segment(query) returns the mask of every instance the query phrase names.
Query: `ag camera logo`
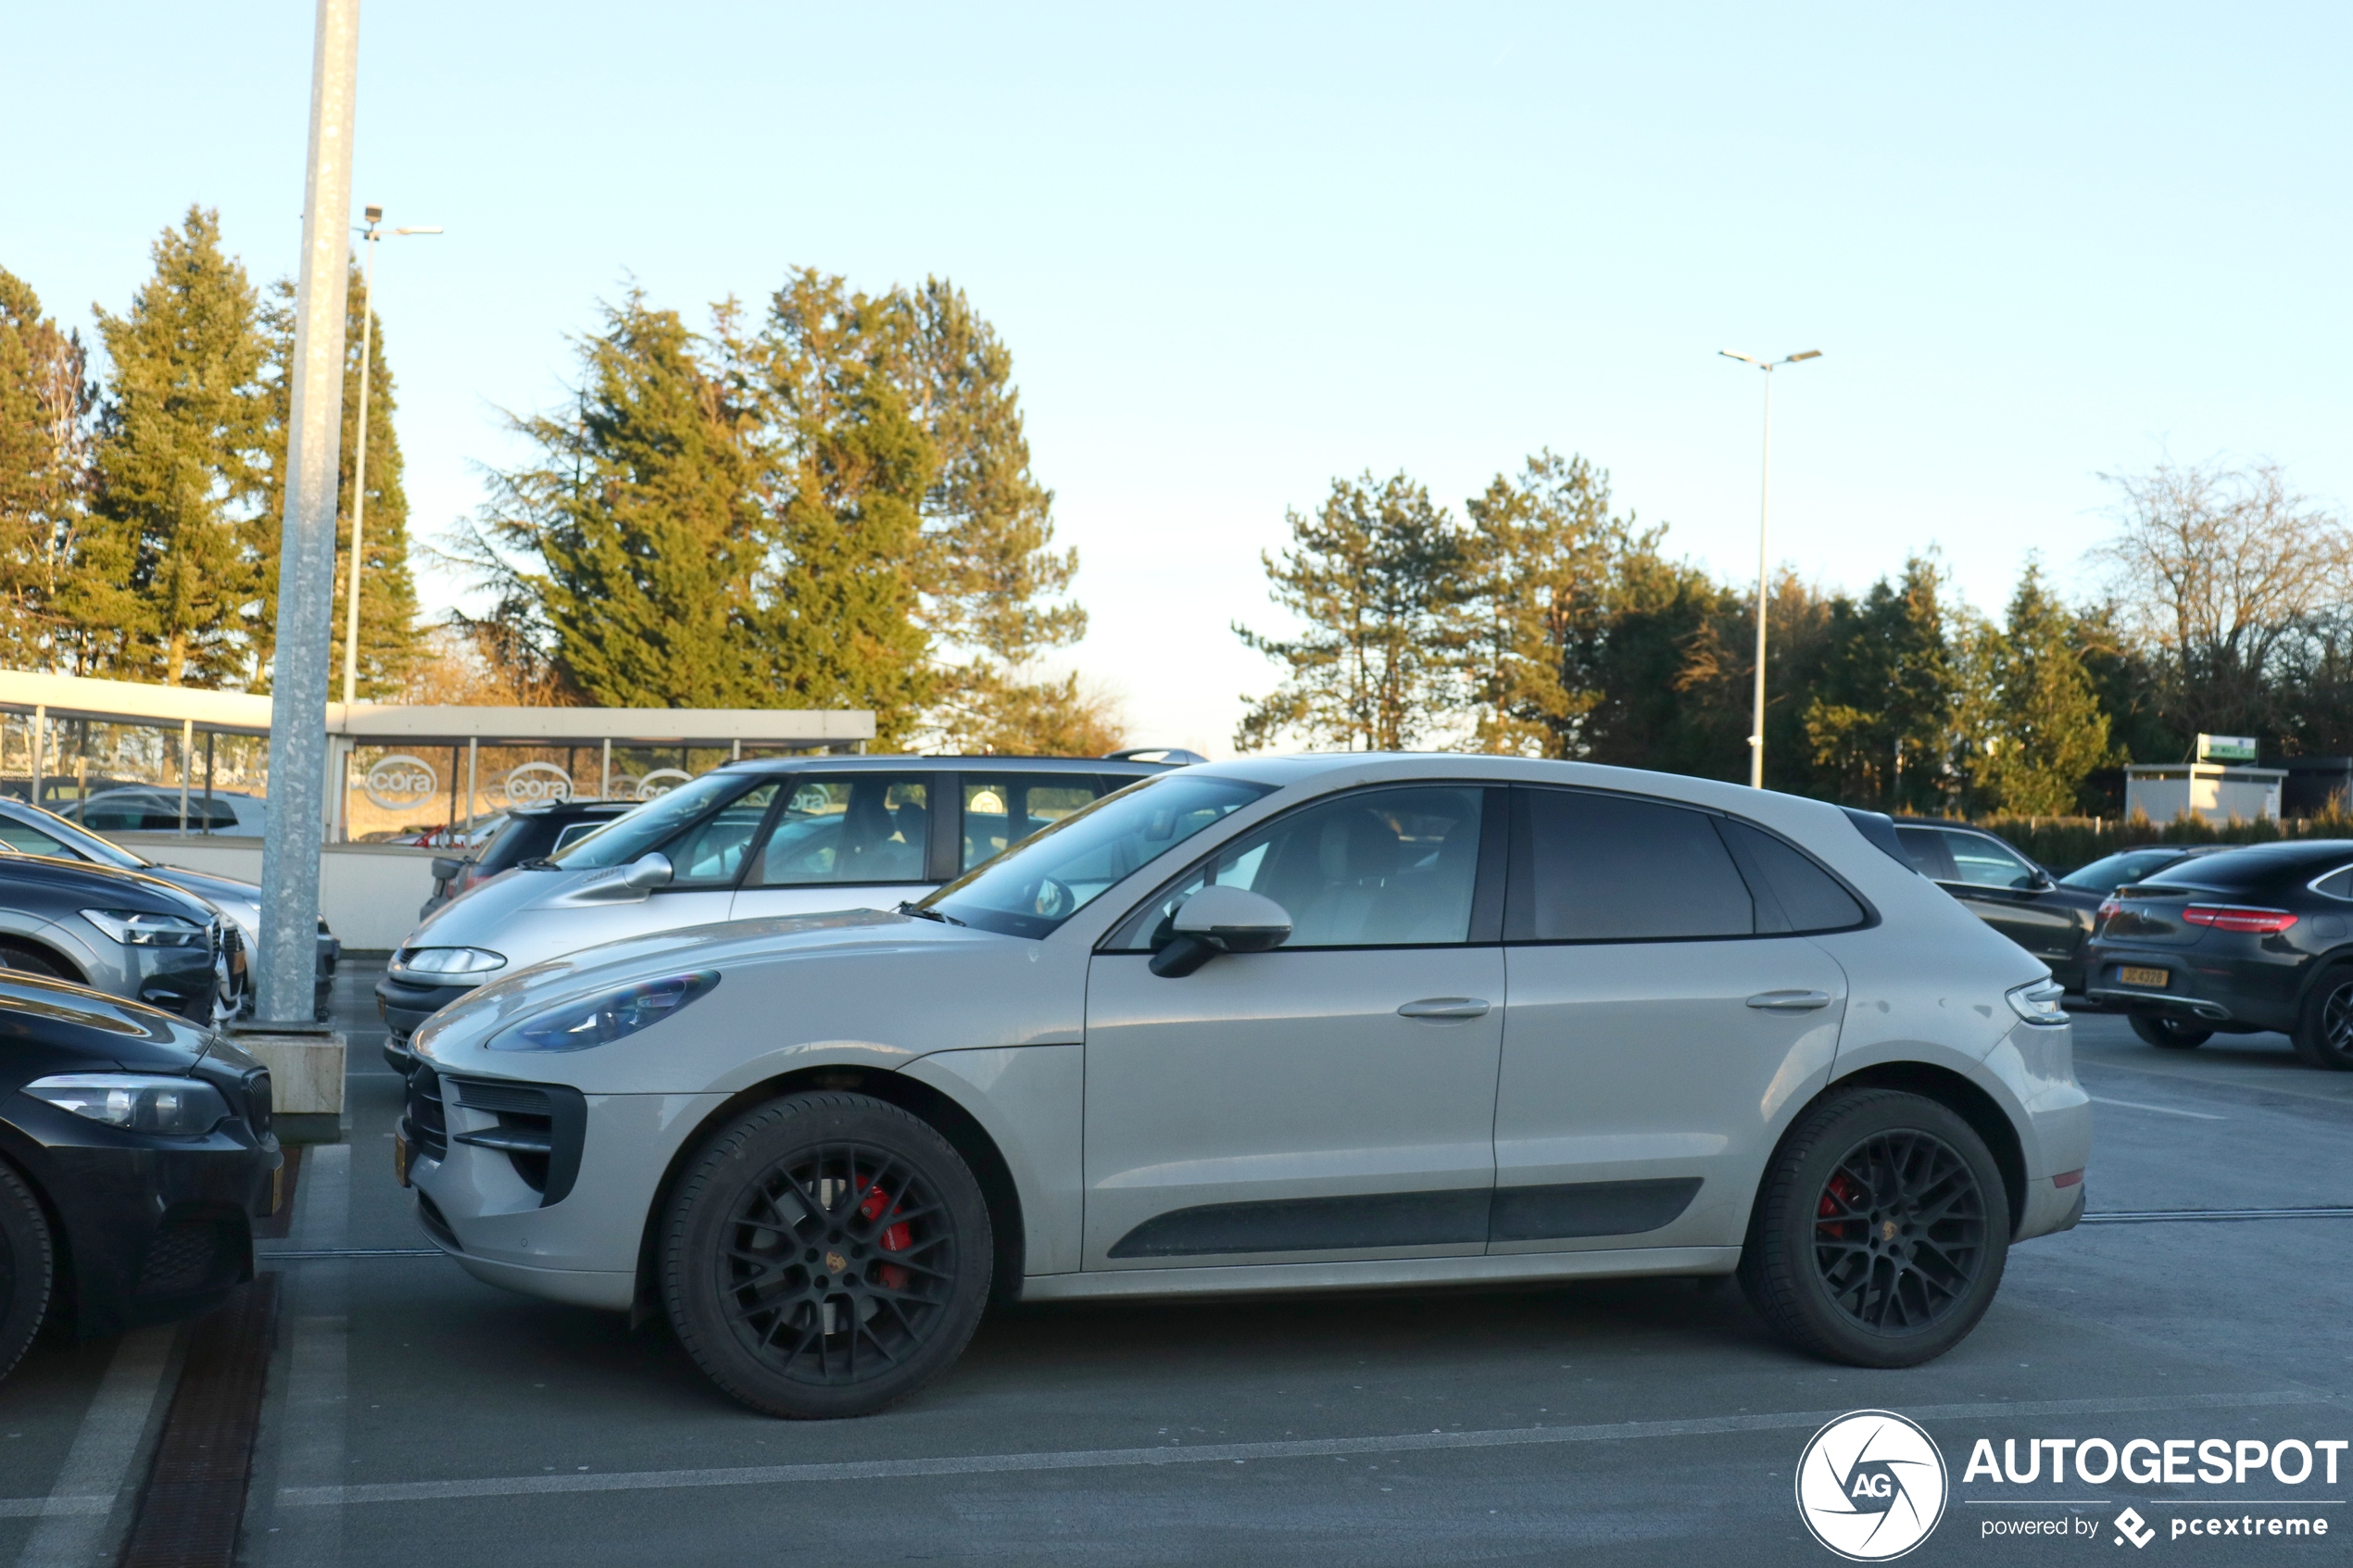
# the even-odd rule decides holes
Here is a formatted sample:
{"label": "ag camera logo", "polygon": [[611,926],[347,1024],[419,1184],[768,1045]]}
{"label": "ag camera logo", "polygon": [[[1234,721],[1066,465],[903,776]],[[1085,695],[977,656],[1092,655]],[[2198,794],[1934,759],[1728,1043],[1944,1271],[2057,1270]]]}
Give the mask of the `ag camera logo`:
{"label": "ag camera logo", "polygon": [[1795,1489],[1799,1513],[1815,1537],[1827,1549],[1848,1561],[1876,1562],[1901,1557],[1927,1538],[1940,1522],[1948,1501],[1948,1476],[1939,1449],[1923,1428],[1892,1411],[1868,1410],[1851,1412],[1823,1426],[1807,1444],[1797,1467]]}

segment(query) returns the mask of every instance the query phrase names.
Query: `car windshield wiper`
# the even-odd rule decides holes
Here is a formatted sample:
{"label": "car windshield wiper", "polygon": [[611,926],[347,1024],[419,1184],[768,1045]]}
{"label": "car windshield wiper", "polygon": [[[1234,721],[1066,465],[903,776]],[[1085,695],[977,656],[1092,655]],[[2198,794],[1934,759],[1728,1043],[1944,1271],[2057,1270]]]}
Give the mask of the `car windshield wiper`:
{"label": "car windshield wiper", "polygon": [[966,926],[967,922],[934,909],[920,907],[911,901],[902,901],[897,906],[896,912],[913,917],[931,920],[957,926]]}
{"label": "car windshield wiper", "polygon": [[530,871],[563,869],[559,862],[546,857],[532,857],[516,861],[514,869]]}

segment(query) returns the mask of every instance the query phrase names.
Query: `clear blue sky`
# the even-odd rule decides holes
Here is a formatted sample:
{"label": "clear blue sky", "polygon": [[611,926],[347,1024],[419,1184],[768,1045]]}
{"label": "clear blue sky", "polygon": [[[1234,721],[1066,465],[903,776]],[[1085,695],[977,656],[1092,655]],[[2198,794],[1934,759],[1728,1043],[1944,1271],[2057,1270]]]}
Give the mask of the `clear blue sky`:
{"label": "clear blue sky", "polygon": [[[477,503],[475,464],[511,458],[496,412],[552,402],[569,368],[564,342],[627,277],[690,314],[730,292],[755,301],[801,262],[877,287],[938,273],[962,284],[1013,346],[1034,450],[1096,624],[1078,662],[1125,691],[1136,738],[1223,750],[1239,703],[1275,678],[1225,628],[1271,622],[1256,558],[1338,473],[1410,471],[1452,504],[1545,444],[1608,466],[1620,498],[1719,571],[1753,570],[1758,376],[1715,350],[1826,352],[1779,380],[1774,554],[1826,585],[1856,588],[1932,545],[1976,603],[1996,608],[2032,549],[2072,585],[2107,522],[2101,473],[2176,458],[2271,456],[2323,500],[2353,493],[2346,431],[2348,11],[2322,6],[1901,7],[875,7],[371,3],[364,10],[356,197],[449,234],[385,246],[378,291],[399,388],[414,529],[428,535]],[[0,258],[71,320],[128,301],[155,233],[194,200],[212,206],[258,279],[289,271],[297,251],[312,15],[307,4],[41,6],[13,16],[0,129],[17,152],[0,193]]]}

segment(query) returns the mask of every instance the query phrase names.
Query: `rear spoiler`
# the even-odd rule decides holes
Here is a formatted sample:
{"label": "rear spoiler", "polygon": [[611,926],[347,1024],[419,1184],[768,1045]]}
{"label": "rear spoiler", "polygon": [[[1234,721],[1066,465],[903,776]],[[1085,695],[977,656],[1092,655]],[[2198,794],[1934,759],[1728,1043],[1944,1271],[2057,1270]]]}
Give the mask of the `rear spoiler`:
{"label": "rear spoiler", "polygon": [[1905,869],[1918,873],[1918,869],[1903,847],[1891,817],[1887,814],[1843,806],[1843,811],[1863,837]]}

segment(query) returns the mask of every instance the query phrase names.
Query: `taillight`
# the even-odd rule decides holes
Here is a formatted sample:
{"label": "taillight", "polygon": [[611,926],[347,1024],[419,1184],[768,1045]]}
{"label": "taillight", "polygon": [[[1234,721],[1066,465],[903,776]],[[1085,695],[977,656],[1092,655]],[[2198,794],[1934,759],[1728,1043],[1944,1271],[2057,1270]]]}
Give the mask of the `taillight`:
{"label": "taillight", "polygon": [[2097,920],[2104,922],[2120,912],[2124,906],[2115,898],[2110,898],[2104,901],[2098,908],[2096,914]]}
{"label": "taillight", "polygon": [[2187,923],[2228,932],[2269,935],[2283,932],[2294,925],[2299,917],[2294,912],[2275,909],[2201,904],[2190,904],[2182,910],[2182,918]]}

